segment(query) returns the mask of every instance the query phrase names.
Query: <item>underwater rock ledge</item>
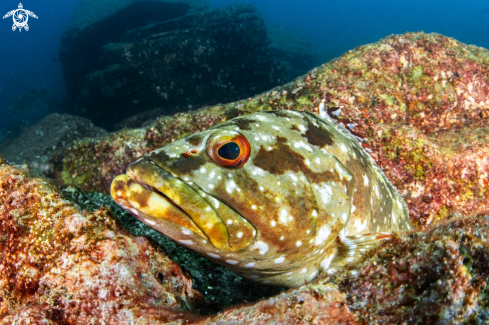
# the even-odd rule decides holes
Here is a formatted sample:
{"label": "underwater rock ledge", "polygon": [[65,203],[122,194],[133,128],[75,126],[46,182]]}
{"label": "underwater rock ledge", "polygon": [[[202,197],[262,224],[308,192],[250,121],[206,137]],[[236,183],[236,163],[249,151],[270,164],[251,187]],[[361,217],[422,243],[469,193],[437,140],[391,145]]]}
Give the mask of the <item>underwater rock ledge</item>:
{"label": "underwater rock ledge", "polygon": [[287,109],[312,111],[324,97],[329,107],[342,106],[342,116],[357,124],[356,131],[366,138],[374,156],[392,183],[396,186],[407,202],[413,225],[423,228],[454,213],[465,215],[473,213],[479,214],[489,211],[489,79],[489,50],[465,44],[439,34],[425,34],[421,32],[390,36],[377,42],[359,47],[346,53],[342,56],[315,69],[289,83],[248,99],[161,118],[147,128],[125,130],[95,139],[86,139],[69,146],[64,154],[53,158],[54,169],[48,175],[60,184],[77,186],[86,191],[109,192],[110,183],[115,176],[124,172],[126,166],[148,152],[180,138],[205,129],[234,117],[264,110]]}

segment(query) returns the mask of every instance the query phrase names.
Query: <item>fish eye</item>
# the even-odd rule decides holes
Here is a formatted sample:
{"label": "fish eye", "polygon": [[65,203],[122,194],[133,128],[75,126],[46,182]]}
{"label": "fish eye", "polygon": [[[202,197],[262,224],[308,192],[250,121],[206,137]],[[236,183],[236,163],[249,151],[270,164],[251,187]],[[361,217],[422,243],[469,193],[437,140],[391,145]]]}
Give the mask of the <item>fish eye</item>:
{"label": "fish eye", "polygon": [[232,168],[238,168],[244,165],[248,160],[250,153],[250,146],[246,138],[240,133],[233,131],[228,131],[218,131],[210,136],[207,142],[207,154],[215,163],[223,167]]}

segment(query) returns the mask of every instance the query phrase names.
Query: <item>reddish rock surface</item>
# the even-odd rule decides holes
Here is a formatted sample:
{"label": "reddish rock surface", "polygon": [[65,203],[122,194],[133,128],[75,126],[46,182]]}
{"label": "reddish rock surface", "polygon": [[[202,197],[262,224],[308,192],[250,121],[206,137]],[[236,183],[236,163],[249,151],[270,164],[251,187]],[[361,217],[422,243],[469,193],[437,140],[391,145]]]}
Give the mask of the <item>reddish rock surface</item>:
{"label": "reddish rock surface", "polygon": [[0,320],[5,324],[43,324],[43,318],[49,324],[76,324],[99,323],[103,320],[108,324],[125,324],[138,320],[145,324],[157,321],[165,321],[182,318],[183,312],[190,310],[191,304],[199,301],[200,294],[191,289],[191,281],[178,266],[159,250],[153,248],[145,238],[131,236],[122,232],[113,219],[108,209],[103,208],[93,213],[78,210],[69,202],[62,199],[52,185],[41,179],[30,179],[27,165],[16,167],[4,164],[0,168]]}

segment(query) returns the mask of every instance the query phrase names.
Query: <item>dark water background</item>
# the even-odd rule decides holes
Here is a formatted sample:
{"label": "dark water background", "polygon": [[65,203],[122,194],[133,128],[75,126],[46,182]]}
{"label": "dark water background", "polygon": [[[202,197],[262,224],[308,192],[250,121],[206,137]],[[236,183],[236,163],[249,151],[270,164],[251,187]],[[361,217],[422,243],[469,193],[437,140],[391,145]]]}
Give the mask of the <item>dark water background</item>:
{"label": "dark water background", "polygon": [[[377,1],[275,0],[250,0],[244,1],[208,0],[213,7],[218,7],[235,2],[255,4],[267,23],[284,26],[303,31],[308,35],[313,48],[325,62],[357,46],[367,43],[375,42],[388,35],[416,31],[435,32],[450,36],[462,42],[479,46],[489,48],[489,4],[488,0],[466,1],[433,1],[427,0],[395,1],[389,0]],[[5,128],[19,120],[37,121],[49,113],[46,103],[54,99],[61,100],[65,94],[61,66],[57,60],[61,35],[77,5],[77,0],[55,1],[51,0],[37,1],[22,1],[24,8],[35,13],[40,19],[29,18],[30,31],[12,32],[12,18],[0,19],[0,129]],[[8,109],[14,99],[28,90],[40,88],[45,85],[49,93],[33,104],[30,109],[20,112],[13,116]],[[18,7],[19,0],[0,0],[0,17]]]}

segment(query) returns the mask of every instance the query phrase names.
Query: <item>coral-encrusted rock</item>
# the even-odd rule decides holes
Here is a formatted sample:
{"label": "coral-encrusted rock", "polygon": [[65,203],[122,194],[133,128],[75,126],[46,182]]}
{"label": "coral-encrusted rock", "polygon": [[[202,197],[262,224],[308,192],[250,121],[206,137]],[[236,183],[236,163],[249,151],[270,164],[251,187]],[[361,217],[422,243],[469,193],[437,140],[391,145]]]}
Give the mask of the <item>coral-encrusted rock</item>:
{"label": "coral-encrusted rock", "polygon": [[79,211],[73,204],[62,199],[50,184],[40,179],[33,179],[29,177],[26,165],[19,167],[2,164],[0,170],[0,316],[3,325],[29,320],[36,324],[41,324],[43,318],[48,323],[76,324],[98,323],[103,319],[106,323],[125,324],[137,322],[148,323],[183,318],[182,312],[190,309],[192,302],[197,302],[202,296],[191,288],[191,281],[176,264],[150,245],[145,238],[128,236],[118,228],[108,209],[103,208],[94,212]]}
{"label": "coral-encrusted rock", "polygon": [[350,270],[327,280],[338,283],[340,289],[347,295],[348,307],[368,323],[393,324],[400,324],[406,321],[411,324],[462,324],[466,323],[485,324],[489,323],[489,316],[487,312],[489,305],[487,282],[489,278],[489,246],[487,242],[489,235],[489,217],[472,217],[456,219],[434,226],[426,231],[396,238],[387,242],[366,261]]}
{"label": "coral-encrusted rock", "polygon": [[[249,99],[160,119],[151,127],[130,133],[122,131],[100,141],[83,141],[70,148],[70,155],[59,165],[51,176],[66,184],[76,183],[85,176],[95,180],[85,186],[86,190],[108,190],[107,182],[138,156],[176,139],[201,130],[232,117],[262,110],[279,109],[313,110],[324,97],[328,106],[341,106],[343,115],[358,124],[357,131],[366,137],[375,157],[391,181],[405,197],[414,225],[424,227],[437,219],[443,219],[455,212],[464,214],[489,212],[489,79],[489,50],[467,45],[438,34],[409,33],[387,37],[379,42],[359,47],[287,84]],[[129,144],[125,144],[119,139],[127,139]]]}
{"label": "coral-encrusted rock", "polygon": [[[75,64],[73,61],[77,54],[72,52],[75,47],[64,46],[62,59],[69,96],[74,101],[76,113],[90,118],[97,124],[113,130],[115,124],[138,112],[163,106],[167,114],[187,110],[191,107],[201,107],[248,97],[286,81],[285,70],[281,63],[276,60],[270,48],[263,19],[254,6],[233,4],[222,8],[189,14],[183,17],[168,20],[163,17],[155,22],[149,20],[146,26],[134,29],[104,44],[96,54],[82,58]],[[86,64],[84,72],[77,66]]]}
{"label": "coral-encrusted rock", "polygon": [[250,306],[234,308],[228,309],[209,319],[201,322],[199,324],[234,325],[243,324],[357,324],[359,317],[352,313],[347,306],[346,295],[338,290],[337,286],[332,284],[313,284],[294,290],[289,291],[272,298],[260,302]]}
{"label": "coral-encrusted rock", "polygon": [[370,253],[366,261],[330,277],[252,305],[230,309],[198,324],[361,324],[487,324],[489,320],[488,308],[489,304],[487,283],[489,275],[489,246],[486,240],[489,236],[489,217],[472,217],[451,220],[422,232],[395,237]]}

